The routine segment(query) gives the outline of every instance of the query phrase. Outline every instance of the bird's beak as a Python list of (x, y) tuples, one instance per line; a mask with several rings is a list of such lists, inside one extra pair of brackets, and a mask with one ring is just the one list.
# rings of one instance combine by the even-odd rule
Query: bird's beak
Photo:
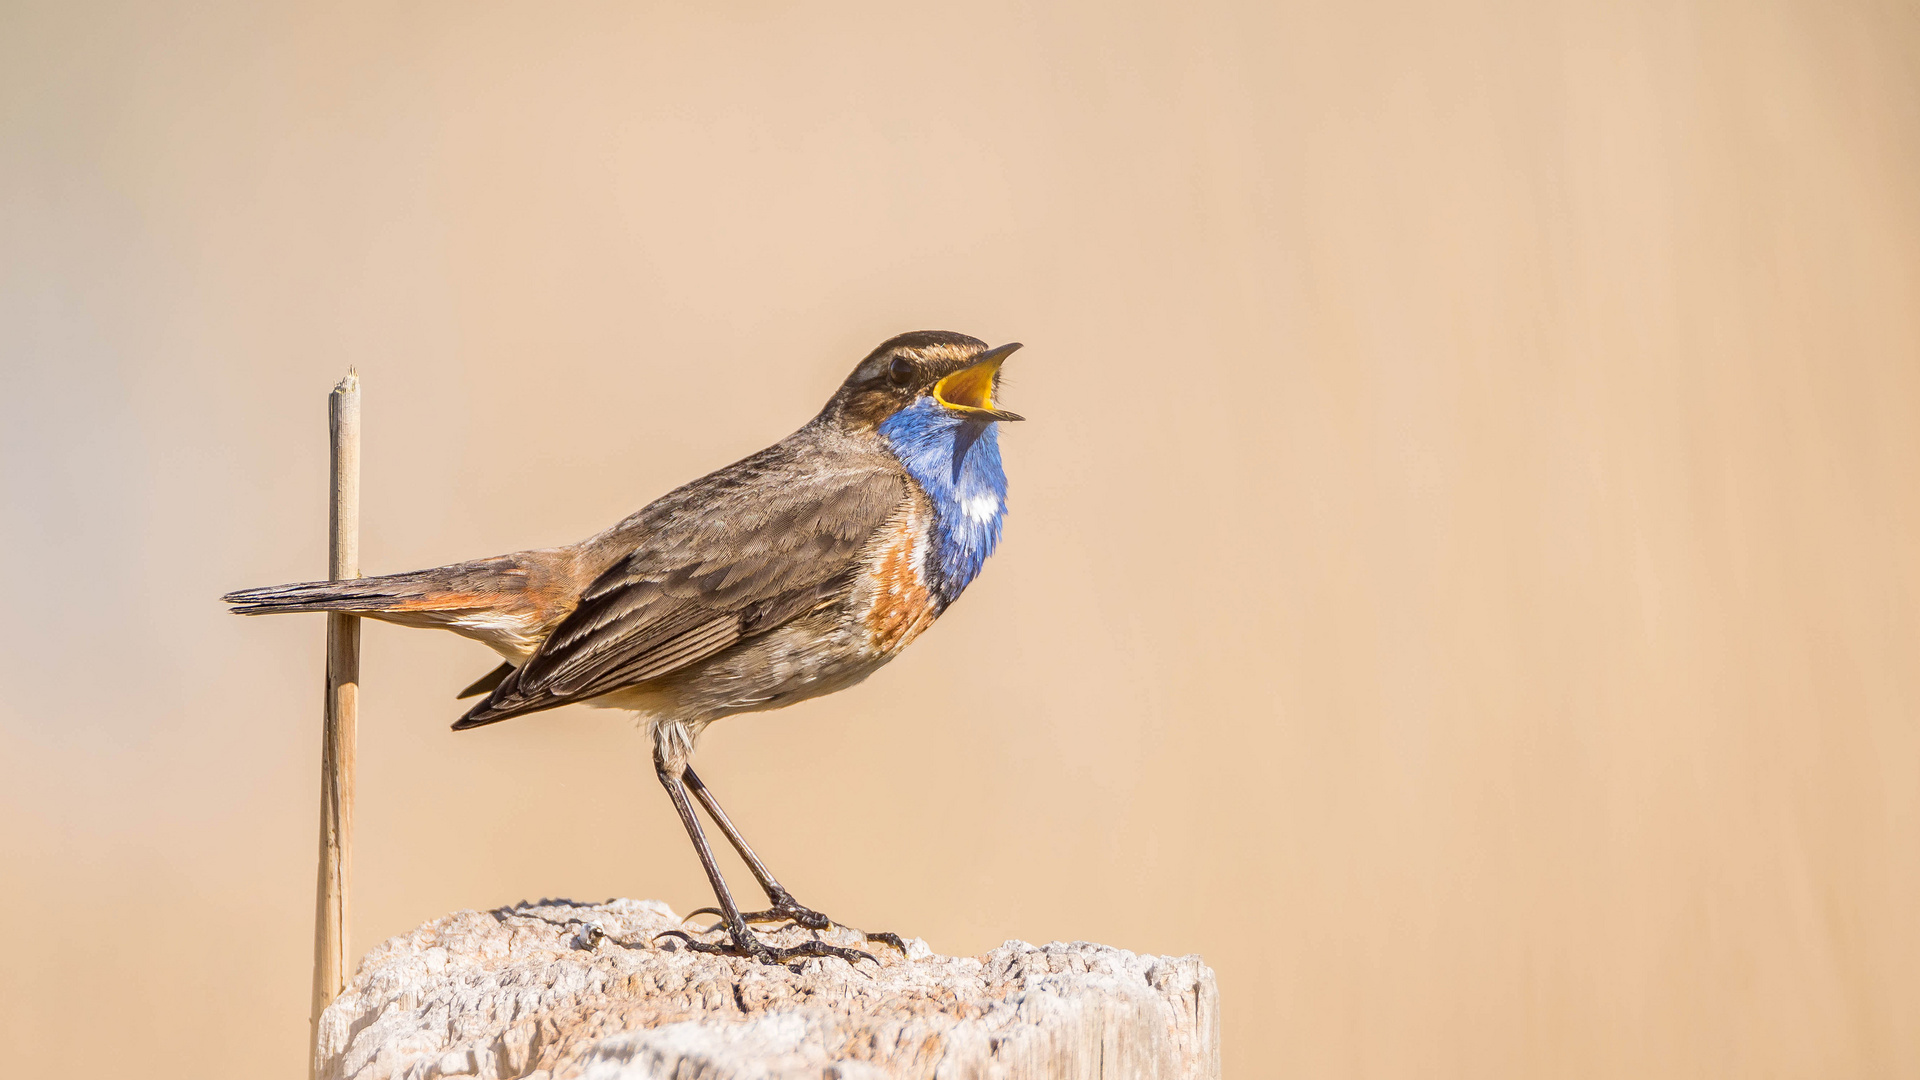
[(1007, 357), (1023, 346), (1016, 342), (991, 349), (978, 355), (973, 363), (940, 379), (933, 388), (933, 396), (943, 406), (970, 419), (1013, 421), (1024, 420), (1023, 416), (997, 408), (992, 399), (996, 374)]

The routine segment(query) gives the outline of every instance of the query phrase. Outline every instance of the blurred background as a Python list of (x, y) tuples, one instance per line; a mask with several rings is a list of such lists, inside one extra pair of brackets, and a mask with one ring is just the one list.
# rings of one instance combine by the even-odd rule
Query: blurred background
[[(1916, 1076), (1920, 1051), (1920, 13), (1896, 3), (979, 4), (914, 12), (896, 6), (11, 3), (0, 8), (0, 559), (8, 569), (0, 637), (0, 1043), (20, 1076), (113, 1059), (152, 1077), (297, 1075), (307, 1051), (323, 623), (319, 616), (240, 621), (215, 599), (225, 589), (324, 576), (327, 389), (353, 364), (365, 382), (365, 568), (383, 573), (577, 539), (806, 422), (865, 351), (896, 331), (934, 326), (1028, 346), (1008, 367), (1010, 517), (1002, 553), (936, 630), (857, 690), (711, 730), (700, 769), (797, 896), (843, 918), (969, 954), (1018, 936), (1202, 955), (1219, 973), (1231, 1076)], [(354, 950), (447, 912), (549, 896), (708, 902), (704, 880), (625, 716), (575, 707), (456, 737), (454, 693), (497, 661), (464, 639), (375, 625), (366, 631)]]

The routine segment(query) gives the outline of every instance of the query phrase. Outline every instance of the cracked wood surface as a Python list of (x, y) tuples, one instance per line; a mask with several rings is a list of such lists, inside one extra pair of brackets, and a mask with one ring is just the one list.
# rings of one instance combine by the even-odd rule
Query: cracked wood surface
[[(1085, 941), (1035, 946), (1012, 940), (980, 957), (946, 957), (910, 939), (910, 959), (837, 927), (822, 937), (875, 952), (878, 964), (814, 958), (782, 967), (696, 953), (659, 933), (683, 925), (670, 909), (656, 901), (614, 900), (601, 905), (558, 901), (445, 916), (371, 949), (353, 980), (320, 1021), (317, 1075), (332, 1080), (427, 1080), (448, 1077), (611, 1080), (757, 1078), (1152, 1078), (1202, 1080), (1219, 1076), (1217, 994), (1213, 974), (1198, 958), (1145, 956)], [(792, 928), (762, 934), (777, 945), (802, 941), (808, 932)]]

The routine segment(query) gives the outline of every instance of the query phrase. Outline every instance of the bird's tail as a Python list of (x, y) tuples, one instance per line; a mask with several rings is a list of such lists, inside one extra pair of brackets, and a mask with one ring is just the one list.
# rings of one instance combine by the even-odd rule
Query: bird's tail
[(419, 571), (353, 580), (308, 582), (234, 591), (222, 597), (236, 614), (251, 615), (310, 612), (353, 613), (404, 626), (445, 629), (476, 639), (509, 656), (532, 653), (551, 627), (571, 610), (577, 598), (573, 556), (563, 548), (522, 552)]
[(297, 583), (240, 590), (223, 595), (234, 614), (251, 615), (306, 612), (380, 613), (470, 607), (473, 599), (469, 591), (453, 588), (446, 568), (359, 579)]

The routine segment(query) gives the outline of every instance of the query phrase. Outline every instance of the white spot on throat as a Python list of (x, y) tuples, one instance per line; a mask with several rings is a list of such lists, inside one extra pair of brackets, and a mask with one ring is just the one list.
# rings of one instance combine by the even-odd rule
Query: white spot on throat
[(963, 510), (967, 517), (974, 521), (983, 523), (992, 520), (1001, 508), (998, 496), (990, 494), (971, 496), (963, 502)]

